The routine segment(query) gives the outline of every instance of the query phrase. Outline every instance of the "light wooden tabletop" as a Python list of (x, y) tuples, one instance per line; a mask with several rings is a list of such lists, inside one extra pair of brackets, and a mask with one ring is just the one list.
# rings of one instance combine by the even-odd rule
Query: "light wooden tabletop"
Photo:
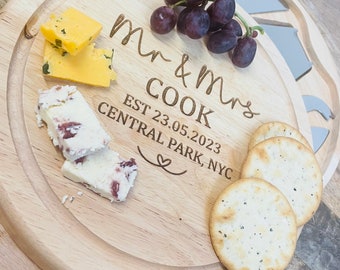
[[(337, 66), (340, 66), (340, 35), (339, 31), (340, 27), (340, 11), (339, 13), (340, 0), (327, 1), (321, 0), (300, 0), (300, 2), (308, 12), (317, 25), (328, 46), (330, 51), (333, 56)], [(37, 266), (27, 257), (21, 251), (7, 233), (0, 223), (0, 269), (37, 269)], [(332, 178), (324, 190), (324, 195), (323, 202), (338, 218), (340, 215), (340, 167), (339, 165)], [(7, 0), (0, 0), (0, 6), (6, 4)], [(297, 265), (295, 269), (300, 269)]]

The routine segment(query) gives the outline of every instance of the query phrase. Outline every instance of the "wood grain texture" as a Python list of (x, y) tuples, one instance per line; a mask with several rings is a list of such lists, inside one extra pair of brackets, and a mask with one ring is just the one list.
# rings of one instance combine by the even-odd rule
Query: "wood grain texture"
[[(210, 248), (204, 225), (204, 220), (209, 211), (209, 206), (218, 190), (218, 186), (203, 192), (196, 188), (190, 190), (182, 183), (175, 182), (168, 191), (180, 187), (182, 200), (173, 201), (150, 190), (157, 179), (174, 179), (159, 172), (142, 172), (138, 179), (153, 179), (148, 183), (137, 184), (129, 201), (125, 205), (113, 206), (105, 200), (62, 178), (58, 169), (62, 163), (62, 157), (47, 138), (46, 130), (36, 128), (33, 108), (36, 100), (36, 89), (53, 85), (55, 81), (45, 81), (40, 74), (40, 67), (42, 36), (29, 40), (20, 36), (17, 29), (21, 29), (42, 1), (34, 1), (32, 9), (19, 14), (27, 14), (21, 18), (11, 13), (27, 7), (8, 6), (1, 18), (11, 30), (6, 40), (8, 47), (0, 47), (5, 60), (1, 67), (2, 76), (7, 72), (6, 63), (10, 58), (12, 49), (16, 52), (10, 66), (14, 72), (10, 72), (8, 96), (1, 96), (2, 101), (9, 97), (10, 105), (2, 106), (2, 119), (8, 119), (6, 108), (9, 107), (10, 125), (2, 128), (1, 148), (6, 149), (0, 160), (6, 160), (7, 170), (2, 174), (1, 199), (1, 221), (16, 242), (34, 262), (45, 268), (78, 268), (85, 264), (93, 269), (110, 267), (113, 263), (122, 264), (127, 270), (137, 264), (142, 268), (157, 269), (161, 266), (153, 263), (161, 261), (162, 268), (168, 266), (189, 266), (200, 269), (218, 269), (219, 266)], [(275, 58), (276, 52), (269, 41), (263, 39), (260, 55), (269, 66), (280, 69), (275, 76), (281, 77), (282, 87), (288, 94), (283, 98), (294, 103), (289, 106), (289, 116), (278, 113), (276, 117), (283, 117), (302, 129), (309, 136), (301, 100), (296, 90), (314, 83), (319, 84), (333, 92), (327, 96), (337, 107), (337, 84), (331, 88), (334, 78), (332, 66), (328, 82), (322, 82), (318, 71), (308, 82), (295, 84), (279, 57)], [(338, 154), (337, 135), (333, 136), (325, 153), (330, 152), (330, 156), (320, 153), (319, 158), (325, 172), (334, 171), (337, 161)], [(54, 9), (53, 1), (46, 1), (29, 21), (27, 29), (31, 35), (36, 32), (40, 21)], [(123, 155), (139, 154), (135, 148), (131, 150), (129, 142), (139, 140), (145, 145), (149, 140), (141, 140), (137, 133), (130, 132), (127, 137), (117, 140)], [(102, 89), (90, 89), (97, 91), (95, 94), (86, 92), (86, 97), (94, 108), (104, 99), (113, 104), (121, 92), (103, 95)], [(146, 80), (145, 74), (149, 74), (151, 64), (139, 60), (138, 72), (133, 73), (133, 79), (128, 89), (138, 88), (139, 81)], [(128, 246), (119, 246), (121, 238), (116, 239), (117, 233), (111, 231), (121, 227), (126, 234), (133, 232)], [(121, 61), (118, 54), (115, 62), (122, 72), (129, 73), (128, 64), (134, 63), (134, 59), (128, 57)], [(241, 159), (244, 142), (252, 128), (247, 126), (244, 137), (235, 147), (239, 147), (232, 159)], [(113, 123), (107, 118), (100, 118), (112, 134), (122, 134), (109, 126)], [(75, 196), (75, 201), (61, 205), (60, 200), (66, 194)], [(193, 194), (195, 198), (179, 211), (178, 205)], [(195, 249), (188, 243), (193, 236), (197, 240)], [(174, 235), (174, 228), (182, 232), (180, 241)], [(100, 41), (104, 44), (113, 44), (105, 35)], [(152, 46), (156, 41), (150, 36), (145, 46)], [(61, 232), (64, 236), (63, 240), (54, 235), (52, 231)], [(108, 18), (103, 16), (104, 20), (111, 20), (106, 26), (111, 27), (114, 16)], [(99, 9), (93, 9), (90, 13), (99, 18)], [(88, 10), (88, 4), (80, 2), (80, 9)], [(201, 195), (207, 196), (208, 191), (208, 200), (202, 203), (199, 199)], [(23, 128), (27, 129), (26, 137), (17, 132)], [(199, 188), (210, 188), (204, 182), (200, 182)], [(80, 189), (86, 194), (80, 198), (76, 195)], [(156, 245), (147, 238), (156, 235)], [(208, 174), (197, 169), (195, 176)], [(146, 254), (149, 250), (157, 246), (154, 254)], [(142, 19), (135, 19), (132, 23), (143, 24)], [(171, 75), (163, 74), (167, 82), (171, 80)], [(15, 141), (15, 145), (6, 145), (11, 138)], [(131, 79), (131, 75), (125, 78), (123, 73), (123, 83)], [(173, 111), (170, 116), (176, 118), (178, 112)], [(13, 170), (17, 184), (13, 187)], [(142, 161), (142, 167), (153, 167)], [(36, 162), (26, 159), (27, 155), (34, 158)], [(151, 202), (150, 198), (155, 198), (156, 208)], [(132, 18), (132, 9), (125, 13)], [(195, 45), (189, 53), (195, 55)], [(27, 61), (26, 65), (20, 67), (23, 59)], [(236, 133), (230, 132), (229, 137), (235, 137)], [(330, 123), (330, 128), (334, 131), (334, 124)], [(14, 26), (15, 19), (21, 22)], [(327, 49), (324, 58), (328, 61)], [(188, 214), (193, 209), (199, 212)], [(140, 241), (146, 244), (140, 248)], [(63, 9), (61, 3), (57, 10)], [(170, 42), (184, 42), (173, 37), (177, 41)], [(180, 48), (174, 55), (180, 54)], [(243, 127), (236, 127), (236, 132)], [(12, 156), (19, 151), (19, 156)], [(115, 219), (115, 224), (108, 222)], [(116, 48), (123, 47), (117, 43)], [(17, 168), (19, 163), (23, 170)], [(169, 232), (172, 238), (169, 243)], [(154, 1), (150, 1), (149, 9)], [(139, 96), (143, 100), (144, 93)], [(71, 243), (65, 247), (65, 242)], [(187, 253), (189, 246), (191, 254)]]
[(19, 269), (17, 268), (28, 270), (35, 270), (39, 269), (28, 257), (24, 256), (21, 250), (17, 248), (15, 244), (8, 234), (6, 232), (2, 226), (0, 224), (0, 268), (9, 270), (12, 269)]

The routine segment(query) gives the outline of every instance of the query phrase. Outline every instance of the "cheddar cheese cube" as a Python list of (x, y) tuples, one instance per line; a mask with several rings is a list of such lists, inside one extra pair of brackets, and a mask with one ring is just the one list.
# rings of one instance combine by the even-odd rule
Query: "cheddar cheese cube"
[(116, 73), (111, 67), (113, 55), (113, 50), (99, 48), (95, 48), (95, 44), (93, 43), (84, 48), (84, 49), (75, 56), (70, 54), (47, 41), (45, 41), (44, 52), (44, 57), (42, 71), (44, 75), (86, 84), (96, 86), (109, 87), (111, 80), (116, 80)]
[(97, 37), (102, 29), (102, 25), (98, 22), (79, 11), (73, 8), (70, 8), (63, 12), (60, 16), (51, 15), (50, 20), (43, 24), (42, 24), (40, 29), (42, 33), (46, 40), (58, 47), (62, 48), (71, 55), (75, 55), (79, 53)]

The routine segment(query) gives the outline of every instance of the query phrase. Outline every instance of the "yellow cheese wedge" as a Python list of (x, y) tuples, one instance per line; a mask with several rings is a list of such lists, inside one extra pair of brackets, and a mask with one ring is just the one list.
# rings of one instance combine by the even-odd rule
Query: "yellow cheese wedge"
[(66, 51), (72, 55), (76, 55), (84, 48), (93, 41), (99, 34), (103, 26), (98, 22), (77, 10), (73, 8), (69, 8), (63, 13), (59, 16), (51, 15), (50, 20), (45, 23), (41, 25), (40, 29), (46, 40), (47, 40), (56, 46), (62, 48)]
[(45, 40), (44, 53), (44, 60), (42, 68), (43, 74), (49, 76), (73, 81), (96, 86), (109, 87), (111, 80), (116, 80), (116, 74), (111, 66), (113, 55), (113, 50), (96, 48), (94, 42), (86, 47), (79, 53), (75, 56), (69, 54), (61, 49), (46, 41)]

